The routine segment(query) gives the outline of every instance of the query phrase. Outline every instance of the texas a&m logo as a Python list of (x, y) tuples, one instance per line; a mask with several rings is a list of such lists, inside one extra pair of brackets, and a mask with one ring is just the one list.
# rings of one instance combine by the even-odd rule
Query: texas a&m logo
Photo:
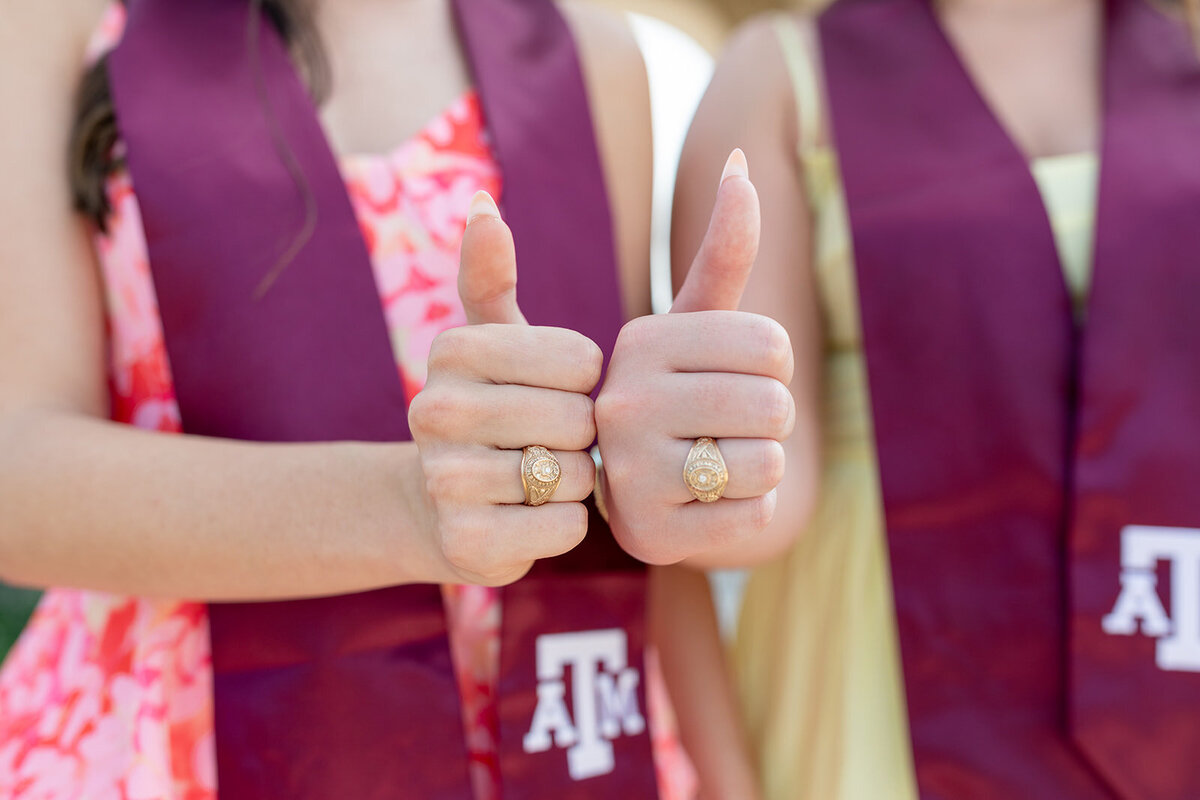
[[(627, 640), (625, 630), (613, 629), (539, 636), (536, 645), (538, 688), (538, 700), (529, 732), (524, 736), (523, 746), (526, 753), (545, 752), (553, 746), (565, 748), (569, 775), (577, 781), (610, 773), (616, 768), (612, 741), (620, 735), (637, 736), (645, 730), (646, 724), (638, 705), (639, 672), (636, 668), (627, 666)], [(572, 718), (566, 703), (567, 666), (570, 670)]]
[[(1139, 526), (1127, 526), (1121, 534), (1121, 589), (1113, 609), (1102, 621), (1103, 630), (1110, 635), (1134, 635), (1139, 627), (1144, 635), (1156, 638), (1156, 663), (1161, 670), (1200, 672), (1200, 530), (1194, 529)], [(1156, 566), (1159, 561), (1169, 562), (1171, 616), (1166, 613), (1157, 590)]]

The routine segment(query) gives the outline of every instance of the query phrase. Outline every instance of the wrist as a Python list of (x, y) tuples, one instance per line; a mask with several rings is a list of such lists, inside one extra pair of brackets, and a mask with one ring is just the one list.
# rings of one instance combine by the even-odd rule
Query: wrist
[(446, 583), (459, 581), (444, 555), (437, 533), (437, 514), (428, 498), (418, 447), (413, 443), (366, 446), (374, 450), (374, 459), (369, 468), (380, 478), (379, 485), (382, 514), (376, 527), (380, 541), (379, 568), (384, 572), (387, 585), (419, 583)]

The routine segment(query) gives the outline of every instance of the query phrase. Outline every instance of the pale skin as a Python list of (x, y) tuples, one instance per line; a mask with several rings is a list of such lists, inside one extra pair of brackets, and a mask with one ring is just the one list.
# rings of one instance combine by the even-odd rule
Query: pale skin
[[(696, 118), (681, 161), (673, 232), (675, 285), (681, 284), (691, 265), (685, 254), (694, 251), (706, 228), (716, 170), (707, 163), (734, 142), (743, 147), (755, 169), (755, 184), (762, 199), (762, 240), (740, 307), (778, 320), (789, 331), (797, 365), (791, 385), (797, 411), (795, 434), (784, 442), (788, 470), (778, 490), (779, 503), (771, 525), (733, 552), (698, 554), (691, 562), (712, 565), (755, 565), (783, 553), (804, 528), (817, 494), (820, 457), (820, 370), (823, 344), (820, 311), (810, 256), (812, 237), (805, 194), (796, 159), (797, 127), (794, 95), (771, 23), (759, 19), (746, 25), (732, 39)], [(937, 4), (942, 23), (985, 96), (1020, 147), (1030, 157), (1093, 150), (1098, 138), (1099, 90), (1098, 79), (1099, 5), (1091, 0), (960, 0)], [(796, 17), (803, 38), (815, 47), (815, 31), (810, 19)]]
[[(794, 346), (795, 368), (790, 385), (796, 409), (795, 432), (782, 444), (788, 468), (777, 489), (778, 504), (771, 524), (738, 546), (694, 554), (687, 563), (702, 566), (754, 566), (781, 555), (803, 534), (819, 492), (821, 373), (824, 343), (818, 293), (811, 257), (813, 235), (803, 181), (797, 162), (797, 114), (792, 87), (771, 21), (752, 20), (733, 36), (695, 119), (681, 161), (673, 224), (674, 279), (677, 287), (690, 277), (690, 258), (705, 232), (717, 174), (711, 162), (730, 146), (742, 146), (755, 167), (755, 183), (762, 201), (761, 243), (739, 307), (778, 320), (786, 329)], [(1030, 158), (1096, 149), (1099, 131), (1100, 4), (1088, 0), (950, 0), (936, 5), (940, 20), (983, 94), (1021, 150)], [(688, 685), (692, 692), (732, 704), (723, 660), (711, 657), (705, 640), (684, 635), (660, 638), (661, 657), (669, 686)], [(657, 608), (657, 627), (675, 632), (696, 618), (694, 609), (710, 607), (707, 584), (701, 580), (676, 583)], [(795, 20), (809, 46), (817, 46), (813, 20), (796, 15)], [(689, 724), (702, 730), (717, 721), (692, 718)], [(707, 708), (694, 706), (685, 712), (702, 718)], [(820, 132), (828, 143), (829, 129)]]
[[(217, 601), (321, 596), (413, 582), (503, 585), (523, 576), (535, 560), (568, 551), (586, 535), (583, 501), (595, 478), (586, 449), (597, 434), (609, 469), (608, 499), (618, 540), (630, 553), (651, 563), (668, 564), (752, 538), (770, 521), (792, 410), (783, 403), (792, 357), (782, 327), (733, 308), (754, 258), (759, 207), (742, 158), (734, 158), (721, 190), (710, 238), (700, 251), (685, 313), (633, 323), (623, 332), (596, 408), (588, 396), (599, 380), (599, 349), (575, 332), (525, 326), (512, 291), (519, 272), (509, 233), (487, 196), (477, 198), (464, 240), (460, 290), (471, 325), (440, 337), (431, 356), (429, 382), (410, 410), (414, 443), (274, 445), (147, 433), (107, 422), (103, 294), (85, 223), (72, 211), (62, 164), (84, 45), (104, 3), (74, 0), (53, 6), (4, 0), (0, 4), (0, 107), (14, 109), (0, 132), (0, 329), (0, 577), (10, 582)], [(322, 118), (336, 152), (380, 152), (407, 138), (469, 85), (443, 0), (349, 1), (323, 4), (317, 21), (336, 79)], [(648, 99), (644, 71), (631, 37), (619, 19), (573, 3), (564, 7), (579, 41), (613, 213), (622, 297), (629, 321), (649, 313), (648, 249), (651, 170)], [(681, 470), (691, 436), (731, 437), (725, 453), (732, 475), (728, 499), (700, 508), (683, 489)], [(554, 501), (537, 509), (520, 506), (519, 448), (532, 442), (554, 448), (565, 473)], [(699, 764), (709, 795), (735, 797), (744, 778), (719, 764)], [(711, 618), (701, 614), (695, 635), (716, 640)], [(684, 731), (685, 741), (716, 741), (719, 731)], [(404, 97), (404, 103), (380, 104), (381, 96)]]
[[(464, 242), (460, 290), (472, 323), (497, 323), (448, 332), (434, 345), (428, 389), (411, 408), (416, 444), (263, 445), (145, 434), (106, 423), (101, 293), (83, 222), (71, 213), (60, 166), (83, 39), (96, 19), (97, 5), (78, 0), (74, 30), (57, 15), (10, 3), (2, 100), (25, 111), (5, 128), (4, 165), (15, 186), (6, 193), (1, 353), (8, 368), (0, 391), (1, 493), (7, 513), (0, 534), (3, 574), (20, 582), (217, 599), (315, 595), (414, 581), (470, 580), (497, 585), (516, 579), (536, 559), (569, 550), (584, 534), (581, 501), (593, 484), (584, 450), (599, 429), (618, 537), (632, 554), (666, 564), (766, 524), (779, 471), (775, 454), (790, 424), (791, 410), (779, 402), (791, 355), (781, 328), (758, 316), (725, 311), (636, 320), (649, 306), (646, 275), (649, 195), (648, 110), (612, 112), (647, 91), (627, 31), (588, 7), (568, 6), (596, 104), (602, 155), (612, 192), (627, 325), (595, 414), (587, 394), (598, 382), (600, 357), (595, 346), (570, 331), (526, 328), (512, 299), (517, 266), (506, 227), (484, 199), (473, 214)], [(413, 92), (413, 82), (385, 75), (411, 74), (393, 43), (385, 66), (367, 64), (352, 40), (372, 25), (452, 36), (444, 2), (361, 3), (332, 4), (321, 16), (335, 75), (344, 75), (323, 113), (336, 149), (351, 152), (402, 139), (467, 86), (456, 46), (445, 41), (439, 80), (422, 81), (411, 116), (356, 113), (354, 77), (376, 73), (375, 94)], [(733, 158), (688, 308), (729, 308), (744, 281), (757, 235), (757, 201), (742, 158)], [(679, 475), (690, 437), (704, 433), (737, 437), (725, 454), (734, 475), (726, 500), (707, 506), (691, 503)], [(534, 441), (558, 450), (565, 474), (555, 503), (540, 509), (522, 508), (516, 460), (520, 446)], [(650, 441), (655, 462), (633, 489), (626, 465), (646, 458)], [(460, 530), (474, 527), (491, 532), (464, 543)], [(325, 536), (348, 526), (365, 529), (353, 536)], [(468, 459), (462, 481), (447, 480)], [(668, 428), (664, 410), (682, 408)], [(245, 542), (244, 530), (268, 532)], [(743, 361), (754, 375), (732, 371)], [(413, 59), (436, 55), (417, 49)]]

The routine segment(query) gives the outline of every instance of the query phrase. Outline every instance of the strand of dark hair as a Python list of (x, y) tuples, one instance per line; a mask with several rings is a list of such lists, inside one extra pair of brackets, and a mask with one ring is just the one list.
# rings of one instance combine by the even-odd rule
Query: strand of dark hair
[(275, 262), (256, 288), (254, 297), (259, 300), (268, 292), (282, 273), (308, 242), (316, 231), (318, 214), (316, 196), (274, 112), (259, 57), (263, 0), (251, 0), (246, 35), (246, 44), (254, 74), (255, 88), (264, 111), (265, 120), (274, 146), (285, 168), (299, 192), (304, 210), (303, 222), (286, 249), (276, 258)]
[[(108, 79), (107, 58), (100, 58), (84, 75), (77, 93), (69, 150), (69, 178), (75, 208), (103, 230), (110, 210), (105, 185), (107, 178), (122, 165), (115, 150), (118, 132)], [(329, 85), (329, 69), (313, 19), (312, 0), (257, 0), (250, 4), (252, 20), (257, 18), (256, 7), (260, 7), (291, 49), (314, 100), (318, 102), (326, 96)], [(1188, 26), (1195, 48), (1200, 57), (1200, 0), (1151, 0), (1180, 10)], [(310, 225), (312, 211), (306, 199), (305, 231)], [(264, 281), (267, 286), (279, 272), (276, 266)], [(297, 239), (302, 244), (307, 237), (303, 231)]]
[[(115, 148), (118, 138), (118, 129), (108, 77), (107, 57), (101, 57), (86, 71), (77, 91), (68, 157), (68, 174), (75, 208), (103, 230), (111, 210), (106, 190), (106, 179), (123, 165)], [(278, 31), (291, 51), (315, 101), (319, 102), (328, 92), (329, 70), (315, 25), (311, 0), (256, 0), (249, 4), (249, 31), (255, 30), (261, 12)], [(306, 217), (311, 214), (306, 204)]]

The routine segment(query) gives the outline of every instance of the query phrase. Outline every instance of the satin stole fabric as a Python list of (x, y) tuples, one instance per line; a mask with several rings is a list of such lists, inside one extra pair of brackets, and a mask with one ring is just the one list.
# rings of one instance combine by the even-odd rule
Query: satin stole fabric
[(1077, 330), (1045, 212), (1027, 163), (975, 88), (925, 0), (842, 0), (819, 19), (834, 131), (850, 212), (912, 742), (922, 798), (1160, 799), (1199, 796), (1200, 675), (1158, 670), (1151, 639), (1105, 635), (1101, 623), (1120, 593), (1121, 531), (1129, 524), (1200, 526), (1200, 494), (1185, 488), (1200, 475), (1200, 452), (1180, 446), (1200, 433), (1200, 367), (1194, 357), (1200, 339), (1187, 314), (1200, 298), (1196, 268), (1200, 176), (1192, 149), (1200, 134), (1200, 73), (1182, 27), (1139, 0), (1111, 0), (1105, 7), (1104, 128), (1093, 292), (1082, 332)]
[[(406, 405), (364, 243), (314, 108), (277, 34), (264, 17), (252, 43), (249, 6), (244, 0), (134, 0), (124, 38), (108, 62), (119, 125), (144, 222), (153, 276), (186, 433), (265, 442), (408, 441)], [(219, 792), (223, 800), (290, 798), (470, 798), (466, 752), (439, 588), (427, 585), (399, 587), (339, 598), (211, 605)], [(459, 0), (454, 7), (504, 175), (507, 215), (517, 243), (523, 307), (532, 323), (573, 326), (610, 350), (621, 321), (609, 209), (577, 55), (564, 21), (551, 2), (536, 0)], [(629, 642), (629, 662), (641, 667), (644, 571), (618, 549), (603, 522), (593, 518), (586, 553), (544, 565), (504, 594), (500, 709), (506, 797), (602, 797), (617, 789), (653, 798), (654, 778), (647, 735), (623, 737), (615, 770), (584, 783), (570, 779), (563, 750), (526, 754), (519, 738), (529, 727), (537, 686), (536, 641), (546, 630), (622, 629)], [(261, 284), (304, 225), (307, 195), (316, 211), (316, 226), (267, 292)], [(560, 602), (562, 580), (572, 580), (571, 602)]]

